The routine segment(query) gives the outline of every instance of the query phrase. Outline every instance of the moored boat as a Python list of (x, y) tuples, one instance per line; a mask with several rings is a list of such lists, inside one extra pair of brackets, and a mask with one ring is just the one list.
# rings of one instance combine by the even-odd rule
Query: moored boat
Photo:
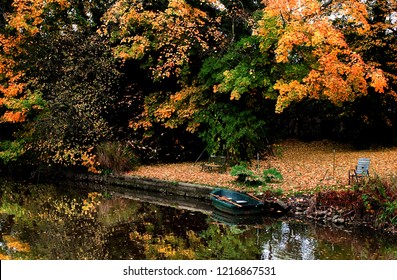
[(212, 203), (214, 207), (220, 211), (230, 214), (235, 215), (250, 215), (259, 214), (263, 212), (263, 208), (264, 206), (263, 202), (259, 199), (243, 193), (225, 189), (214, 189), (210, 194)]

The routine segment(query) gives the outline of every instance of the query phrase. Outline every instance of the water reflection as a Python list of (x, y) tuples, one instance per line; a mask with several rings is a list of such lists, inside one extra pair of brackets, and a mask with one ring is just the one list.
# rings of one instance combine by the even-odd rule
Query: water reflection
[[(139, 193), (100, 193), (89, 191), (71, 193), (53, 186), (33, 185), (7, 185), (2, 182), (0, 212), (0, 258), (27, 259), (300, 259), (304, 260), (321, 259), (397, 259), (397, 243), (394, 237), (381, 236), (365, 231), (346, 229), (306, 223), (296, 220), (276, 220), (265, 217), (239, 217), (231, 216), (215, 211), (205, 202), (183, 200), (179, 201), (172, 197), (169, 203), (166, 198), (156, 197), (155, 201), (147, 202), (143, 199), (151, 195)], [(196, 208), (201, 211), (191, 211)]]
[(272, 259), (294, 259), (311, 260), (315, 259), (316, 239), (310, 236), (305, 229), (298, 224), (289, 223), (285, 222), (279, 222), (279, 228), (272, 227), (269, 231), (270, 238), (263, 245), (263, 253), (262, 258), (271, 260)]

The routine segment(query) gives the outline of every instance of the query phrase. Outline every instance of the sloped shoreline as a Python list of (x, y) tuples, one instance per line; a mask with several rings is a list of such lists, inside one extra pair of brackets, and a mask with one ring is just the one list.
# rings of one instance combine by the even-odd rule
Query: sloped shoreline
[[(273, 197), (260, 197), (264, 200), (265, 206), (265, 210), (264, 215), (279, 218), (286, 217), (300, 219), (318, 223), (349, 227), (368, 227), (388, 233), (392, 234), (396, 234), (395, 228), (379, 228), (376, 224), (376, 218), (373, 214), (364, 212), (350, 207), (341, 207), (337, 205), (322, 205), (318, 202), (316, 194), (297, 194), (299, 195), (281, 198)], [(204, 185), (190, 183), (169, 181), (164, 180), (127, 175), (119, 176), (107, 175), (107, 176), (92, 174), (74, 174), (72, 177), (69, 173), (68, 178), (81, 182), (94, 183), (97, 191), (108, 191), (114, 186), (118, 191), (131, 190), (144, 191), (155, 196), (157, 194), (196, 199), (208, 202), (210, 198), (210, 193), (215, 187)]]

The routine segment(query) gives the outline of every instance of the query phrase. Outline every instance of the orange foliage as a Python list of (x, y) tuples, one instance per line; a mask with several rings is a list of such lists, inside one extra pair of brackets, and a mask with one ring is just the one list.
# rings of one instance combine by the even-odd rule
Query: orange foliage
[(193, 85), (184, 87), (179, 91), (170, 95), (167, 100), (159, 104), (155, 96), (147, 99), (144, 105), (144, 110), (139, 119), (139, 120), (130, 122), (130, 127), (136, 130), (140, 128), (147, 130), (152, 127), (152, 121), (150, 116), (154, 116), (156, 122), (161, 123), (164, 127), (171, 128), (175, 128), (184, 123), (187, 123), (186, 130), (193, 133), (197, 130), (199, 124), (193, 120), (193, 116), (198, 110), (198, 106), (200, 102), (199, 98), (203, 88)]
[(44, 11), (46, 7), (52, 4), (58, 4), (60, 8), (66, 8), (70, 5), (68, 0), (13, 0), (13, 6), (15, 10), (14, 14), (10, 15), (9, 20), (9, 25), (17, 30), (25, 36), (26, 31), (30, 35), (34, 35), (40, 31), (40, 26), (43, 22), (44, 18), (43, 17)]
[[(373, 87), (378, 93), (383, 93), (388, 84), (383, 71), (365, 63), (362, 58), (348, 45), (341, 30), (334, 25), (333, 21), (341, 17), (361, 35), (370, 28), (366, 20), (367, 14), (366, 4), (358, 0), (349, 0), (325, 3), (315, 0), (285, 0), (281, 1), (275, 0), (265, 0), (266, 7), (265, 11), (267, 16), (279, 18), (279, 41), (275, 52), (278, 63), (287, 63), (294, 59), (291, 55), (294, 51), (306, 61), (312, 69), (307, 76), (300, 80), (279, 80), (275, 88), (281, 93), (277, 104), (276, 111), (281, 112), (291, 101), (298, 101), (305, 97), (316, 98), (324, 97), (337, 104), (347, 101), (352, 101), (357, 95), (365, 95), (369, 86)], [(260, 36), (266, 37), (268, 33), (265, 26), (259, 24), (255, 32)]]
[(0, 120), (0, 122), (12, 122), (10, 123), (24, 122), (26, 117), (26, 113), (25, 112), (21, 112), (17, 111), (17, 112), (8, 111), (4, 113), (4, 114)]
[(24, 73), (16, 69), (17, 65), (16, 60), (19, 55), (25, 53), (24, 46), (29, 42), (29, 38), (39, 32), (44, 20), (44, 13), (46, 8), (50, 5), (57, 4), (62, 9), (70, 5), (68, 0), (14, 0), (12, 4), (14, 12), (6, 14), (7, 27), (16, 31), (11, 35), (0, 34), (0, 106), (4, 106), (8, 109), (0, 119), (3, 122), (21, 122), (25, 121), (26, 115), (26, 111), (22, 107), (21, 102), (26, 96), (26, 83), (24, 80)]
[(11, 260), (11, 257), (7, 255), (3, 255), (5, 254), (0, 253), (0, 260)]

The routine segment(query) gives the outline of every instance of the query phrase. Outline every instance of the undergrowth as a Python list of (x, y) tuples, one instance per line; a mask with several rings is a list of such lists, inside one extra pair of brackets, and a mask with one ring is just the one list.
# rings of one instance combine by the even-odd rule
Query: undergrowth
[(316, 201), (318, 206), (346, 208), (358, 218), (363, 218), (367, 216), (373, 216), (374, 227), (385, 229), (393, 232), (397, 231), (397, 175), (385, 176), (387, 177), (374, 176), (369, 178), (360, 185), (356, 185), (352, 189), (319, 191), (316, 195)]
[(267, 184), (272, 183), (282, 182), (283, 178), (282, 174), (275, 168), (263, 169), (262, 174), (258, 174), (252, 170), (249, 169), (247, 163), (241, 163), (243, 164), (232, 166), (230, 173), (232, 176), (236, 176), (236, 182), (241, 185), (247, 188), (257, 188), (261, 185), (261, 191), (267, 195), (276, 196), (281, 196), (283, 192), (281, 188), (275, 188)]
[(116, 174), (120, 174), (124, 172), (132, 169), (137, 166), (138, 162), (137, 158), (130, 147), (125, 144), (118, 142), (104, 142), (99, 145), (96, 149), (97, 160), (99, 164), (103, 174), (107, 174), (111, 173)]

